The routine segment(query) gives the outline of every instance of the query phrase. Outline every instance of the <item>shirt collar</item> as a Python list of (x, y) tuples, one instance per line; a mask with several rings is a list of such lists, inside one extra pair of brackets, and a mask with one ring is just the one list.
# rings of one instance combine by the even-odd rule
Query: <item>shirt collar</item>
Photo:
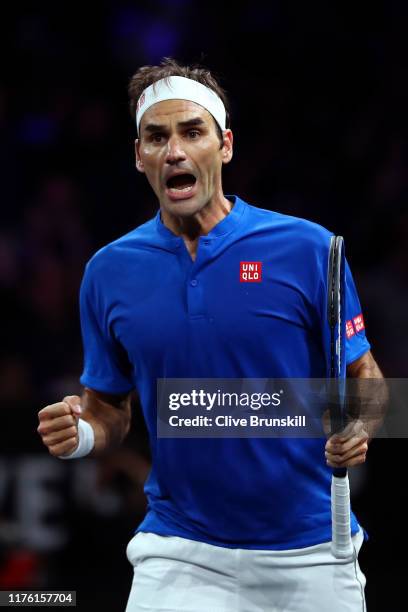
[[(246, 207), (245, 202), (235, 195), (226, 195), (225, 197), (233, 203), (231, 210), (218, 224), (214, 226), (210, 232), (206, 235), (206, 239), (215, 239), (228, 234), (233, 231), (240, 222), (243, 213)], [(159, 210), (156, 215), (156, 226), (160, 235), (168, 240), (173, 241), (175, 246), (182, 240), (179, 236), (175, 235), (172, 231), (163, 224)]]

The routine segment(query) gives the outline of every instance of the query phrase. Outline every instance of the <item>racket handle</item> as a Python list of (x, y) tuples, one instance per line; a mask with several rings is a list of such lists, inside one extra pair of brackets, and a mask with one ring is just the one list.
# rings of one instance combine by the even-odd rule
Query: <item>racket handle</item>
[(351, 538), (350, 509), (350, 491), (348, 475), (346, 474), (344, 477), (333, 475), (331, 489), (332, 511), (332, 551), (334, 556), (339, 559), (343, 559), (352, 557), (354, 553), (354, 549)]

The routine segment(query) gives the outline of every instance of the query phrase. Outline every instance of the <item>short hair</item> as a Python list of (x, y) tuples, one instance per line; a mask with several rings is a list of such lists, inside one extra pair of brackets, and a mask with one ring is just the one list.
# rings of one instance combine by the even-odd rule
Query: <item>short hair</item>
[[(142, 92), (149, 86), (159, 80), (173, 76), (179, 76), (195, 80), (213, 90), (221, 98), (226, 110), (226, 127), (229, 128), (230, 124), (229, 104), (226, 93), (209, 70), (199, 65), (187, 66), (180, 65), (174, 58), (165, 57), (158, 66), (141, 66), (131, 78), (128, 89), (129, 97), (129, 104), (131, 116), (135, 120), (137, 104)], [(218, 124), (215, 121), (221, 141), (223, 141), (222, 132)]]

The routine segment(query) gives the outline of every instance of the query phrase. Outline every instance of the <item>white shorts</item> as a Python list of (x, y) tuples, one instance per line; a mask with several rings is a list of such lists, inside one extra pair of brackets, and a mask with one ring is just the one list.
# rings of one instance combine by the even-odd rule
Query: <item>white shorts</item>
[(363, 535), (361, 530), (354, 538), (354, 555), (350, 559), (338, 560), (332, 556), (330, 542), (299, 549), (279, 551), (239, 549), (224, 548), (178, 537), (166, 537), (140, 532), (133, 537), (127, 548), (127, 556), (134, 568), (134, 577), (126, 612), (359, 612), (366, 611), (364, 594), (365, 578), (359, 567), (357, 556), (363, 541)]

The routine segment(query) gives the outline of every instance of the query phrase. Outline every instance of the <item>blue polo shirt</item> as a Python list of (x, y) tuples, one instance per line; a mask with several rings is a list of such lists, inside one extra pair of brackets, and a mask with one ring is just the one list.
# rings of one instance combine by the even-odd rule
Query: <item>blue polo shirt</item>
[[(156, 433), (156, 379), (163, 378), (322, 378), (328, 376), (326, 303), (328, 250), (332, 233), (314, 223), (249, 205), (236, 196), (230, 197), (234, 205), (230, 213), (199, 241), (196, 259), (193, 263), (183, 241), (164, 226), (159, 215), (97, 252), (87, 264), (80, 295), (84, 357), (83, 386), (115, 395), (137, 388), (149, 433), (152, 453), (152, 468), (145, 486), (148, 503), (147, 515), (138, 529), (164, 535), (174, 535), (221, 546), (260, 549), (291, 549), (331, 540), (330, 469), (325, 465), (324, 439), (241, 438), (237, 439), (158, 439)], [(360, 305), (348, 265), (346, 271), (347, 364), (369, 351)], [(256, 262), (261, 277), (252, 282), (241, 277), (246, 263)], [(358, 530), (357, 520), (352, 516), (352, 533)]]

